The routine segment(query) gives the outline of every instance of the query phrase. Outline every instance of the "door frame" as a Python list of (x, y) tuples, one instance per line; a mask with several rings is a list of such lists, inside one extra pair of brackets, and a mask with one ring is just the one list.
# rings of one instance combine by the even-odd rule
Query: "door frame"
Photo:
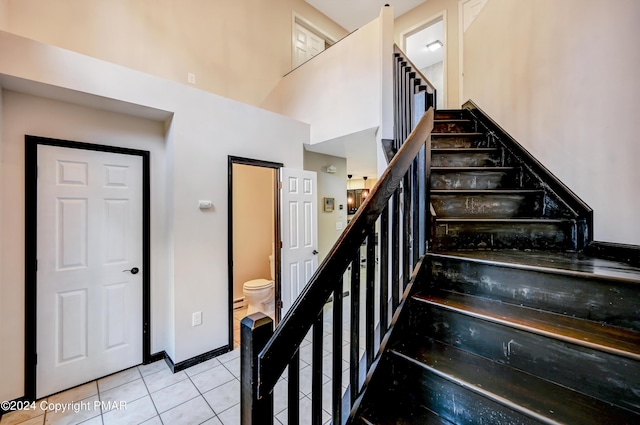
[(295, 26), (300, 25), (308, 30), (312, 32), (325, 41), (325, 49), (335, 44), (338, 40), (337, 38), (332, 36), (328, 32), (294, 11), (292, 14), (291, 39), (291, 68), (292, 70), (303, 64), (295, 65)]
[(233, 292), (234, 288), (233, 279), (233, 178), (233, 164), (261, 167), (275, 169), (274, 188), (275, 198), (274, 203), (275, 207), (274, 222), (274, 238), (275, 242), (274, 251), (274, 276), (275, 326), (280, 321), (281, 305), (280, 299), (281, 297), (281, 275), (280, 271), (281, 255), (280, 249), (282, 244), (281, 241), (281, 209), (280, 205), (281, 199), (280, 191), (281, 169), (284, 165), (281, 163), (255, 159), (234, 156), (228, 155), (228, 280), (229, 278), (228, 286), (229, 346), (233, 347), (234, 343), (233, 336)]
[(143, 181), (142, 190), (142, 219), (143, 227), (142, 232), (143, 238), (142, 245), (143, 251), (142, 268), (145, 272), (142, 279), (142, 297), (143, 303), (142, 328), (142, 364), (152, 361), (151, 350), (150, 321), (151, 302), (150, 295), (150, 157), (149, 151), (72, 141), (25, 135), (25, 372), (25, 396), (31, 400), (35, 400), (36, 392), (37, 344), (37, 205), (37, 168), (38, 162), (37, 153), (39, 145), (43, 145), (137, 156), (141, 156), (143, 165), (142, 176)]
[(444, 108), (448, 108), (448, 58), (449, 50), (448, 48), (449, 44), (447, 38), (448, 25), (447, 24), (447, 10), (443, 10), (427, 19), (423, 20), (407, 29), (400, 34), (401, 49), (406, 53), (406, 39), (412, 35), (438, 22), (443, 21), (443, 39), (442, 41), (444, 45), (443, 60), (443, 85), (444, 93), (437, 93), (438, 97), (442, 96)]

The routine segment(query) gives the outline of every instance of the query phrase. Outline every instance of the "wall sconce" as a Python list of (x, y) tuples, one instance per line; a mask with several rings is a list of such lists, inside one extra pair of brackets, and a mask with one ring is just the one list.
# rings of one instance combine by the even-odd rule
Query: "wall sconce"
[(327, 173), (332, 174), (336, 173), (337, 169), (338, 168), (334, 165), (328, 165), (326, 171)]

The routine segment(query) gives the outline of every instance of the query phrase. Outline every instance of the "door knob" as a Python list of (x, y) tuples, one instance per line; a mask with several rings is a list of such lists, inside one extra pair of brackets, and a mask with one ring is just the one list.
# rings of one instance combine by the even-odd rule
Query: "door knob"
[(314, 249), (312, 252), (313, 255), (317, 255), (318, 253), (318, 251)]
[(139, 272), (139, 268), (135, 267), (131, 268), (133, 269), (127, 270), (123, 270), (123, 272), (131, 272), (131, 274), (135, 274), (134, 275), (138, 273)]

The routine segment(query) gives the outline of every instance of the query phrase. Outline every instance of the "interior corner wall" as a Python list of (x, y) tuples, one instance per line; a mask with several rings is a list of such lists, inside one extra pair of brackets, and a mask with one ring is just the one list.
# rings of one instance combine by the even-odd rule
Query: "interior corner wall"
[(25, 135), (30, 135), (145, 150), (150, 151), (151, 189), (151, 209), (153, 213), (151, 223), (151, 282), (152, 310), (151, 335), (152, 353), (164, 350), (168, 311), (163, 308), (167, 296), (166, 279), (166, 227), (165, 200), (166, 184), (164, 170), (165, 156), (164, 123), (79, 106), (34, 96), (4, 90), (2, 94), (2, 132), (0, 136), (0, 156), (2, 160), (2, 184), (0, 194), (2, 209), (0, 225), (1, 238), (0, 273), (0, 292), (3, 305), (0, 311), (0, 321), (3, 361), (0, 365), (0, 399), (9, 400), (22, 396), (24, 368), (16, 365), (23, 365), (24, 355), (24, 231), (25, 227), (24, 194), (24, 157)]
[[(346, 194), (347, 184), (347, 162), (346, 158), (312, 152), (304, 150), (304, 170), (315, 171), (317, 175), (317, 194), (318, 208), (317, 212), (318, 222), (318, 261), (321, 262), (329, 252), (347, 224), (347, 198)], [(334, 210), (330, 212), (324, 210), (324, 198), (334, 198)], [(331, 165), (336, 167), (335, 173), (328, 173), (326, 168)]]
[(306, 123), (311, 124), (311, 144), (317, 143), (380, 126), (382, 94), (381, 75), (381, 27), (379, 18), (362, 27), (282, 78), (270, 93), (261, 107)]
[(640, 208), (638, 189), (640, 182), (640, 168), (637, 164), (640, 152), (637, 134), (638, 106), (640, 87), (637, 72), (640, 67), (640, 50), (628, 46), (640, 37), (640, 2), (633, 0), (564, 0), (560, 2), (553, 0), (490, 0), (467, 31), (464, 38), (465, 96), (473, 100), (591, 207), (594, 211), (594, 240), (640, 245), (640, 228), (637, 224), (637, 212)]
[[(61, 1), (39, 0), (0, 0), (0, 28), (19, 35), (188, 85), (188, 73), (194, 74), (197, 88), (257, 106), (280, 78), (292, 69), (292, 21), (294, 12), (310, 21), (336, 39), (343, 38), (348, 32), (303, 0), (253, 0), (231, 1), (173, 0), (151, 1), (127, 0), (69, 0)], [(2, 28), (2, 10), (8, 10), (7, 26)]]
[(459, 5), (459, 0), (429, 0), (408, 12), (396, 18), (394, 25), (395, 38), (395, 42), (398, 46), (402, 46), (402, 34), (413, 30), (424, 24), (429, 20), (446, 11), (446, 44), (444, 47), (446, 50), (446, 76), (445, 76), (447, 95), (447, 101), (444, 108), (458, 108), (461, 106), (459, 100)]

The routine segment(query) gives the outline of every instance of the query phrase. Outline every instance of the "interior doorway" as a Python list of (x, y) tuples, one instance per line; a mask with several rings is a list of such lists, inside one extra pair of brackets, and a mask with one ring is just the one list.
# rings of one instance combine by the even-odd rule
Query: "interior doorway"
[(437, 109), (444, 109), (447, 102), (446, 79), (447, 57), (446, 22), (445, 15), (445, 12), (410, 29), (401, 35), (403, 49), (409, 59), (429, 81), (436, 89), (436, 103)]
[(324, 31), (309, 21), (294, 13), (292, 27), (292, 69), (296, 68), (315, 56), (328, 48), (336, 42), (334, 38), (330, 36)]
[(149, 225), (150, 221), (149, 152), (108, 146), (26, 136), (25, 155), (26, 162), (25, 201), (26, 284), (25, 385), (27, 398), (36, 399), (148, 361), (150, 357), (150, 288)]
[(233, 157), (229, 156), (229, 250), (229, 303), (230, 343), (234, 348), (239, 346), (240, 336), (240, 320), (247, 315), (249, 304), (244, 287), (247, 282), (261, 283), (264, 285), (273, 280), (273, 319), (277, 324), (279, 317), (277, 305), (280, 298), (280, 204), (279, 183), (282, 164), (245, 158)]

